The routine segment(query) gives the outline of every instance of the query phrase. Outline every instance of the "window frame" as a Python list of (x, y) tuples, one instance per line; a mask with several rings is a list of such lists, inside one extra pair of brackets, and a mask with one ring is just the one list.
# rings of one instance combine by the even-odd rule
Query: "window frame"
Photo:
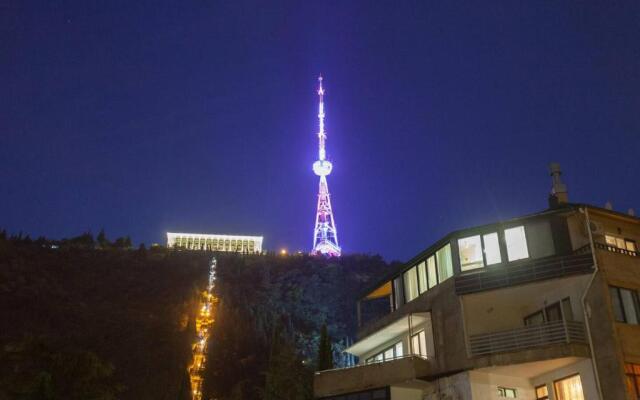
[(580, 373), (573, 373), (575, 374), (568, 375), (564, 377), (554, 380), (553, 383), (554, 399), (558, 399), (557, 383), (573, 378), (577, 376), (579, 377), (580, 381), (583, 398), (584, 400), (584, 390), (582, 385), (582, 381)]
[[(529, 241), (527, 233), (526, 227), (523, 223), (523, 225), (517, 225), (506, 228), (505, 227), (502, 231), (505, 246), (507, 261), (509, 263), (532, 258), (529, 250)], [(526, 257), (517, 258), (512, 260), (509, 251), (509, 244), (507, 241), (507, 232), (521, 227), (524, 237), (524, 242), (526, 253)]]
[[(609, 285), (610, 299), (612, 303), (611, 311), (615, 322), (628, 324), (631, 325), (640, 325), (640, 295), (637, 290), (633, 289)], [(635, 310), (636, 323), (629, 322), (628, 317), (627, 311), (622, 295), (622, 291), (630, 292), (632, 298), (632, 302)], [(623, 317), (620, 319), (616, 312), (616, 308), (614, 304), (614, 300), (618, 304)], [(616, 298), (614, 299), (613, 295), (614, 291)]]
[[(536, 400), (549, 400), (549, 393), (548, 386), (545, 384), (541, 384), (543, 385), (539, 385), (534, 388), (535, 392)], [(542, 388), (544, 388), (546, 392), (546, 395), (542, 395), (541, 397), (538, 393), (538, 390)]]
[[(473, 271), (474, 270), (484, 268), (486, 264), (482, 234), (474, 235), (463, 237), (457, 239), (458, 249), (458, 256), (460, 267), (461, 272)], [(477, 237), (477, 243), (479, 246), (479, 253), (480, 257), (479, 260), (471, 262), (472, 263), (463, 264), (462, 255), (462, 250), (461, 241), (474, 241)], [(477, 264), (480, 263), (480, 265)]]
[[(427, 346), (427, 342), (426, 331), (425, 329), (421, 329), (421, 330), (414, 334), (410, 335), (409, 339), (411, 344), (410, 350), (412, 355), (416, 355), (425, 358), (429, 357)], [(416, 351), (413, 341), (417, 337), (419, 348), (417, 352)], [(421, 346), (424, 345), (424, 355)]]
[(640, 399), (640, 364), (625, 362), (624, 367), (625, 372), (626, 382), (627, 389), (633, 388), (635, 392), (630, 394), (635, 396), (636, 399)]
[[(498, 386), (497, 389), (498, 393), (498, 397), (507, 398), (517, 398), (517, 389), (515, 388), (511, 388), (502, 386)], [(512, 397), (507, 395), (508, 392), (513, 393)]]
[[(402, 344), (402, 340), (401, 340), (387, 347), (371, 356), (366, 358), (365, 364), (369, 364), (379, 362), (384, 362), (396, 359), (404, 356), (404, 349)], [(388, 360), (384, 354), (391, 350), (394, 355), (390, 358)], [(399, 343), (402, 348), (402, 355), (397, 355), (397, 347)], [(380, 361), (375, 359), (381, 357)]]

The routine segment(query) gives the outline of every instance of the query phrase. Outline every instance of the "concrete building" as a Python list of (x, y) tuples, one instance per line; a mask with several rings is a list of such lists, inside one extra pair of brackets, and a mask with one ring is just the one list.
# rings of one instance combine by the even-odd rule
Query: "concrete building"
[(191, 250), (221, 251), (225, 252), (252, 253), (260, 253), (262, 249), (263, 236), (248, 236), (190, 233), (179, 233), (167, 232), (167, 247), (170, 248), (176, 247)]
[[(359, 325), (358, 340), (345, 351), (359, 357), (358, 366), (315, 373), (314, 386), (315, 397), (330, 400), (371, 400), (500, 399), (504, 398), (565, 400), (640, 399), (640, 303), (637, 298), (640, 287), (640, 259), (637, 244), (640, 239), (640, 220), (631, 213), (623, 213), (584, 204), (569, 203), (565, 186), (561, 183), (559, 167), (553, 165), (551, 171), (553, 182), (549, 209), (535, 214), (450, 233), (373, 285), (362, 296), (357, 305)], [(384, 315), (371, 318), (377, 306), (388, 310)]]

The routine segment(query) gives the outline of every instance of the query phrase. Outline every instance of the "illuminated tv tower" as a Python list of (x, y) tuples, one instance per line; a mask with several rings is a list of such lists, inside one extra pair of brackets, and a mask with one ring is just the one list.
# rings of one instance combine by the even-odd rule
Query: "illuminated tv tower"
[(333, 256), (339, 257), (341, 254), (341, 249), (338, 244), (337, 231), (334, 220), (326, 176), (330, 174), (332, 170), (332, 163), (326, 159), (325, 143), (326, 137), (324, 126), (324, 117), (325, 117), (323, 100), (324, 90), (322, 84), (323, 76), (319, 76), (318, 80), (319, 84), (318, 92), (319, 100), (319, 109), (318, 113), (319, 123), (319, 130), (318, 134), (319, 144), (319, 159), (313, 165), (313, 172), (320, 177), (316, 219), (314, 231), (314, 235), (313, 246), (311, 254)]

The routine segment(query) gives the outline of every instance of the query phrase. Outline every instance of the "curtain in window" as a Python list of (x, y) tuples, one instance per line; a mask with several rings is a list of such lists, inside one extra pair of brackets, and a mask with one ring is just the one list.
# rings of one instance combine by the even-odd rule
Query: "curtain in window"
[(584, 397), (580, 378), (579, 374), (559, 381), (557, 381), (554, 383), (556, 395), (556, 400), (584, 400)]

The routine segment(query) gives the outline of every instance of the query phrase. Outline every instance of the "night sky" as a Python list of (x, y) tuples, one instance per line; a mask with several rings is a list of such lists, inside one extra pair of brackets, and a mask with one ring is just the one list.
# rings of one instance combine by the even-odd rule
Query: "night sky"
[(571, 200), (602, 206), (608, 199), (619, 212), (634, 206), (640, 213), (640, 2), (467, 1), (369, 2), (297, 2), (285, 3), (224, 1), (2, 1), (0, 7), (0, 228), (58, 239), (104, 228), (110, 238), (130, 234), (135, 243), (164, 243), (166, 231), (263, 234), (268, 249), (311, 250), (318, 179), (310, 168), (317, 155), (317, 74), (325, 75), (329, 159), (335, 164), (328, 178), (342, 251), (378, 253), (389, 259), (408, 259), (449, 231), (543, 210), (551, 187), (546, 165), (553, 160), (561, 163)]

